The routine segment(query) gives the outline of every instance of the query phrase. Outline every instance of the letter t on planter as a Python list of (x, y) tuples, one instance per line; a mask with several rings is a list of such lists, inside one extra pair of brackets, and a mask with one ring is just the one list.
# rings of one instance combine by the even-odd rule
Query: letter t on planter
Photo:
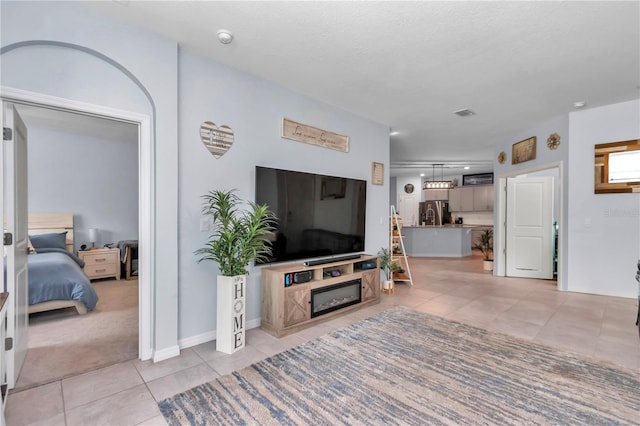
[(218, 275), (217, 280), (217, 311), (216, 334), (216, 350), (224, 353), (231, 354), (244, 347), (245, 343), (245, 305), (246, 283), (246, 275), (233, 276), (231, 277)]

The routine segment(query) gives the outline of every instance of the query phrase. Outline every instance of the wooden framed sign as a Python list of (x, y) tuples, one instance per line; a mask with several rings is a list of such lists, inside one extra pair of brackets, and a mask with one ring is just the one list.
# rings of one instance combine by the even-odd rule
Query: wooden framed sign
[(372, 162), (372, 172), (371, 181), (373, 185), (383, 185), (384, 183), (384, 164), (382, 163), (376, 162)]
[(536, 157), (536, 136), (534, 136), (529, 138), (513, 144), (512, 149), (512, 164), (516, 164), (535, 159)]
[(283, 118), (282, 131), (282, 137), (296, 141), (315, 145), (344, 152), (349, 152), (349, 137), (307, 125), (285, 118)]

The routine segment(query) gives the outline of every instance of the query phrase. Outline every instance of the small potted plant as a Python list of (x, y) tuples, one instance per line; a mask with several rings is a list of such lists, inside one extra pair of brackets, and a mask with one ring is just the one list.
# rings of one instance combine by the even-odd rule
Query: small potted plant
[(481, 251), (483, 255), (483, 264), (484, 270), (493, 271), (493, 229), (486, 229), (480, 235), (477, 241), (472, 247), (475, 250)]
[(378, 253), (380, 265), (380, 269), (384, 272), (386, 279), (382, 284), (383, 291), (388, 291), (393, 288), (392, 272), (392, 264), (396, 264), (392, 260), (392, 256), (390, 251), (386, 248), (381, 248)]
[(378, 253), (380, 264), (380, 269), (384, 272), (386, 279), (382, 284), (383, 291), (387, 291), (391, 293), (394, 287), (393, 274), (396, 273), (402, 274), (406, 271), (396, 262), (392, 260), (392, 253), (386, 248), (381, 248)]
[[(217, 278), (216, 350), (230, 354), (244, 347), (244, 299), (246, 292), (246, 279), (249, 263), (256, 260), (265, 260), (271, 253), (271, 246), (268, 239), (273, 231), (276, 218), (266, 205), (260, 205), (249, 202), (243, 203), (233, 190), (226, 191), (214, 190), (201, 197), (204, 199), (202, 212), (212, 218), (214, 229), (204, 247), (194, 251), (200, 257), (198, 261), (209, 260), (216, 262), (220, 273)], [(249, 208), (245, 210), (240, 209), (240, 204), (247, 204)]]

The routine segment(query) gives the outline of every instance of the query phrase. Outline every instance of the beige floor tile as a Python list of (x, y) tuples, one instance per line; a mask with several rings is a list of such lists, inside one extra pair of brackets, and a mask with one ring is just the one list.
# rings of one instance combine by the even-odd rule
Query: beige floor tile
[(145, 385), (139, 385), (135, 387), (110, 396), (72, 409), (67, 411), (67, 426), (106, 425), (134, 425), (149, 419), (160, 414), (157, 404)]
[(160, 401), (176, 394), (187, 390), (199, 385), (216, 379), (219, 375), (208, 365), (203, 363), (157, 379), (146, 383), (156, 401)]
[(603, 339), (598, 340), (594, 354), (595, 358), (606, 360), (618, 365), (638, 371), (640, 371), (640, 345), (638, 342), (638, 337), (637, 335), (635, 341), (630, 341), (630, 344), (626, 344), (619, 342), (604, 341)]
[(138, 373), (132, 362), (125, 362), (70, 378), (62, 380), (62, 387), (65, 406), (66, 410), (103, 398), (133, 387), (143, 383), (142, 379)]
[(137, 424), (136, 426), (167, 426), (168, 424), (165, 419), (163, 415), (158, 415), (142, 422)]
[(23, 391), (9, 394), (7, 400), (5, 411), (5, 417), (7, 425), (25, 425), (57, 418), (59, 414), (64, 413), (64, 407), (61, 386), (59, 380), (52, 383)]
[(283, 352), (294, 347), (299, 345), (305, 343), (305, 340), (298, 336), (294, 335), (288, 335), (290, 336), (285, 336), (272, 343), (263, 345), (258, 349), (265, 354), (265, 358), (270, 357), (278, 353)]
[[(28, 426), (66, 426), (66, 417), (65, 413), (60, 413), (50, 418), (44, 419), (33, 423), (29, 423)], [(7, 423), (8, 426), (11, 426), (11, 423)]]
[(500, 318), (499, 316), (484, 326), (487, 330), (501, 333), (527, 340), (533, 340), (543, 326), (524, 321), (514, 320), (516, 319)]
[(446, 316), (471, 303), (472, 300), (467, 298), (452, 296), (445, 294), (425, 302), (415, 307), (416, 310), (441, 316)]
[(500, 314), (500, 317), (508, 319), (513, 319), (532, 323), (538, 325), (544, 325), (555, 312), (555, 307), (549, 306), (540, 302), (527, 301), (521, 300), (520, 301), (507, 310)]
[[(336, 330), (335, 327), (328, 323), (323, 323), (316, 326), (301, 330), (293, 334), (305, 340), (313, 340), (319, 337), (327, 334)], [(353, 313), (353, 317), (357, 317), (357, 313)], [(363, 318), (365, 318), (369, 315), (364, 315)]]
[(190, 347), (181, 351), (180, 356), (172, 358), (155, 363), (151, 360), (143, 361), (138, 360), (132, 362), (146, 383), (156, 379), (176, 372), (196, 365), (203, 362), (203, 359), (196, 354)]
[(217, 372), (220, 376), (233, 372), (260, 361), (268, 357), (265, 353), (252, 346), (245, 346), (244, 348), (231, 355), (223, 354), (207, 361), (207, 364)]
[(255, 328), (253, 329), (247, 330), (245, 338), (245, 345), (259, 347), (264, 344), (268, 344), (277, 341), (277, 337), (274, 336), (259, 328)]
[(535, 338), (534, 341), (585, 355), (590, 357), (593, 356), (597, 341), (599, 331), (570, 324), (553, 324), (542, 328)]

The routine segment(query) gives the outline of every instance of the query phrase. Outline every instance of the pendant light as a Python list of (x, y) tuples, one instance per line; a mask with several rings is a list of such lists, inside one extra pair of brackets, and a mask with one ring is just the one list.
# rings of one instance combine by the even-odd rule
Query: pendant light
[[(453, 181), (445, 181), (443, 177), (443, 172), (444, 164), (435, 165), (437, 164), (432, 164), (432, 181), (425, 181), (423, 185), (423, 189), (448, 189), (453, 188)], [(436, 166), (440, 166), (441, 172), (441, 177), (439, 181), (435, 181), (435, 170)]]

